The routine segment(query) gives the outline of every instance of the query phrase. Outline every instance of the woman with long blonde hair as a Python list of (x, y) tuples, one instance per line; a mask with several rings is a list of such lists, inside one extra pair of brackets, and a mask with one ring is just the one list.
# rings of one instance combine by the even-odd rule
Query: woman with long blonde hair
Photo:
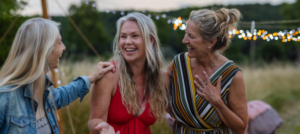
[(115, 67), (110, 63), (100, 62), (89, 76), (80, 76), (67, 85), (55, 89), (52, 87), (53, 83), (46, 73), (53, 69), (58, 68), (59, 64), (59, 59), (66, 48), (61, 40), (61, 36), (58, 29), (59, 24), (52, 21), (40, 18), (33, 18), (24, 22), (18, 30), (7, 59), (0, 72), (0, 133), (3, 134), (9, 133), (10, 134), (22, 133), (39, 134), (58, 134), (59, 130), (55, 115), (55, 110), (62, 108), (75, 100), (79, 97), (82, 99), (89, 91), (91, 84), (102, 77), (107, 72), (113, 69)]
[(151, 134), (150, 125), (154, 124), (156, 120), (160, 120), (161, 119), (168, 104), (168, 95), (164, 85), (162, 70), (161, 71), (163, 65), (159, 41), (154, 23), (150, 18), (140, 13), (131, 13), (128, 15), (120, 18), (117, 22), (117, 32), (113, 43), (114, 49), (114, 58), (113, 63), (115, 63), (117, 69), (116, 73), (106, 73), (101, 80), (97, 81), (92, 91), (90, 111), (90, 118), (88, 123), (89, 129), (93, 134), (98, 134), (100, 129), (101, 132), (111, 132), (113, 133), (119, 131), (123, 134)]

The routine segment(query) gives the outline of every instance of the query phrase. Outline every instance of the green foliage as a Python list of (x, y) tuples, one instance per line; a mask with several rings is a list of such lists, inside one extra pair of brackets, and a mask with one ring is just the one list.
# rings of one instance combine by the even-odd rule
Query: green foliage
[(16, 11), (20, 9), (27, 4), (24, 0), (1, 0), (0, 3), (0, 18), (1, 16), (0, 23), (4, 20), (8, 20), (12, 21), (13, 17), (17, 15), (16, 12)]
[[(17, 16), (16, 11), (22, 8), (27, 3), (22, 0), (0, 0), (0, 38), (2, 38), (2, 37), (10, 25), (16, 17)], [(11, 30), (6, 36), (6, 37), (0, 45), (0, 66), (4, 63), (8, 54), (12, 43), (16, 32), (18, 28), (27, 18), (25, 17), (19, 17), (17, 21), (14, 26)]]
[[(82, 4), (78, 6), (72, 4), (70, 8), (69, 9), (71, 16), (70, 16), (75, 23), (97, 51), (99, 53), (103, 53), (109, 51), (111, 39), (111, 37), (107, 35), (104, 26), (102, 22), (103, 20), (101, 16), (98, 12), (96, 8), (92, 7), (92, 3), (88, 4)], [(65, 17), (59, 17), (55, 16), (57, 17), (52, 17), (53, 20), (61, 23), (61, 30), (63, 41), (66, 46), (66, 53), (67, 53), (78, 58), (82, 58), (83, 55), (90, 56), (95, 56), (94, 52), (90, 48), (84, 40), (76, 30), (71, 24)]]

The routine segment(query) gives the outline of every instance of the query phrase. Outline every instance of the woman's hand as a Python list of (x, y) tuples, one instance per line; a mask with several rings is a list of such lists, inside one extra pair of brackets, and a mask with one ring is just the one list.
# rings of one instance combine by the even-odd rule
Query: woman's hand
[[(196, 88), (196, 90), (197, 94), (204, 98), (207, 101), (213, 106), (217, 106), (216, 105), (223, 102), (221, 98), (221, 84), (222, 76), (221, 76), (218, 78), (217, 85), (215, 86), (212, 85), (210, 80), (209, 77), (205, 71), (203, 72), (204, 74), (205, 79), (204, 81), (199, 77), (196, 75), (195, 74), (196, 79), (194, 81)], [(206, 81), (206, 85), (205, 83)]]
[(115, 72), (116, 71), (115, 67), (112, 63), (108, 62), (99, 62), (96, 66), (96, 67), (92, 73), (92, 74), (88, 76), (89, 79), (91, 84), (98, 80), (99, 79), (106, 73), (109, 71)]
[(111, 126), (106, 122), (103, 122), (99, 124), (95, 127), (96, 132), (97, 131), (99, 131), (100, 134), (114, 134), (120, 134), (120, 131), (119, 131), (116, 133), (115, 132), (114, 128)]

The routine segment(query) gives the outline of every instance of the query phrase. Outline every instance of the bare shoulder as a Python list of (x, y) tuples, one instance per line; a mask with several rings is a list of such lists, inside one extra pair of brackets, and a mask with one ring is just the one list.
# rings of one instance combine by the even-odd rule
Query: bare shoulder
[(111, 83), (116, 82), (118, 81), (119, 73), (119, 72), (117, 69), (116, 72), (112, 73), (114, 72), (110, 71), (104, 74), (102, 78), (97, 81), (96, 83), (102, 83), (107, 82)]
[(244, 85), (244, 81), (242, 71), (239, 71), (234, 75), (231, 85), (237, 85), (235, 84), (240, 85)]
[(96, 94), (98, 97), (97, 93), (98, 94), (101, 96), (105, 94), (105, 95), (109, 95), (110, 93), (111, 97), (114, 93), (115, 88), (116, 90), (118, 80), (119, 78), (119, 74), (118, 70), (114, 73), (110, 71), (105, 74), (104, 75), (102, 78), (95, 82), (94, 86), (93, 84), (92, 97)]

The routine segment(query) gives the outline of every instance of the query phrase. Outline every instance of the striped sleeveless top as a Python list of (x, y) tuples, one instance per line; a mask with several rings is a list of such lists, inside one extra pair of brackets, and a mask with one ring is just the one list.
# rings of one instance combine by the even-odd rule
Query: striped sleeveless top
[[(176, 134), (233, 134), (234, 132), (225, 126), (222, 122), (215, 109), (211, 106), (209, 102), (205, 100), (200, 96), (196, 93), (194, 83), (193, 77), (191, 69), (190, 58), (188, 57), (188, 53), (182, 53), (175, 56), (174, 61), (171, 84), (171, 89), (170, 93), (172, 98), (171, 99), (171, 115), (175, 120), (173, 128), (173, 133)], [(236, 72), (240, 70), (232, 61), (228, 61), (225, 63), (210, 76), (210, 80), (212, 83), (212, 85), (216, 85), (218, 79), (222, 74), (221, 91), (221, 96), (224, 103), (228, 106), (227, 98), (228, 94), (229, 87), (234, 76)]]

